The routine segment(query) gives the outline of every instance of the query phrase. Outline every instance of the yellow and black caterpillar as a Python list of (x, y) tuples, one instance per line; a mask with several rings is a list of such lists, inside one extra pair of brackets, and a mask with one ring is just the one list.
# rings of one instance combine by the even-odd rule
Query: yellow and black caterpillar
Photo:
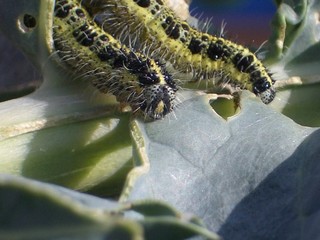
[(175, 68), (183, 72), (192, 73), (195, 79), (206, 79), (219, 78), (222, 83), (226, 81), (232, 85), (251, 91), (260, 97), (263, 102), (267, 104), (271, 102), (275, 97), (274, 80), (266, 68), (258, 58), (247, 48), (220, 37), (213, 36), (206, 33), (200, 32), (189, 26), (187, 22), (181, 20), (176, 16), (172, 10), (168, 8), (162, 0), (83, 0), (82, 3), (88, 10), (92, 16), (100, 16), (96, 18), (99, 25), (112, 33), (123, 41), (126, 41), (128, 36), (133, 39), (138, 43), (136, 47), (142, 49), (146, 48), (152, 52), (152, 55), (170, 61)]
[(55, 6), (53, 24), (53, 45), (60, 59), (67, 68), (76, 74), (90, 79), (94, 86), (98, 88), (100, 91), (114, 94), (119, 102), (129, 103), (134, 110), (142, 110), (146, 116), (155, 119), (161, 118), (173, 110), (177, 88), (171, 76), (166, 70), (162, 64), (157, 61), (147, 57), (139, 52), (135, 52), (123, 45), (117, 40), (100, 28), (92, 19), (81, 5), (80, 0), (55, 0)]

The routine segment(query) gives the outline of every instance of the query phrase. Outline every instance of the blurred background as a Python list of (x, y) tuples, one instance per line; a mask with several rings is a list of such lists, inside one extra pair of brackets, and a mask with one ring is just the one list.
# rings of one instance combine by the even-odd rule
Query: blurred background
[(201, 16), (202, 20), (210, 19), (214, 29), (220, 31), (222, 22), (226, 23), (225, 29), (227, 38), (237, 42), (237, 43), (244, 44), (249, 46), (258, 47), (269, 38), (271, 31), (271, 27), (270, 22), (276, 10), (276, 7), (273, 0), (223, 0), (225, 1), (217, 0), (192, 0), (190, 7), (191, 15)]
[[(227, 38), (238, 43), (246, 45), (251, 48), (258, 48), (262, 43), (268, 39), (271, 31), (270, 22), (275, 11), (275, 6), (272, 0), (193, 0), (190, 7), (192, 15), (199, 17), (204, 22), (209, 19), (212, 26), (211, 32), (220, 32), (222, 22), (226, 23), (224, 34)], [(4, 101), (10, 99), (25, 95), (31, 92), (41, 85), (41, 75), (15, 46), (7, 40), (3, 33), (0, 32), (0, 72), (0, 101)]]

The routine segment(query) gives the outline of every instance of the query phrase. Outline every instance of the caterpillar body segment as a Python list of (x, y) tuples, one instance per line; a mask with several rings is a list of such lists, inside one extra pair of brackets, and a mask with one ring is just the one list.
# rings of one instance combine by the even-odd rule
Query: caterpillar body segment
[(161, 118), (173, 110), (175, 103), (175, 94), (177, 90), (176, 85), (171, 76), (166, 70), (162, 64), (138, 52), (135, 52), (123, 45), (117, 40), (98, 26), (93, 20), (78, 0), (56, 0), (53, 24), (53, 44), (62, 64), (77, 75), (90, 79), (93, 85), (98, 88), (101, 92), (114, 94), (118, 101), (128, 103), (135, 110), (142, 110), (146, 116), (155, 119)]
[(221, 78), (219, 82), (227, 82), (242, 89), (247, 89), (259, 96), (263, 102), (267, 104), (271, 102), (275, 97), (274, 80), (271, 75), (261, 61), (248, 48), (223, 38), (200, 32), (189, 26), (187, 22), (179, 19), (172, 10), (168, 8), (162, 0), (83, 0), (83, 4), (89, 9), (91, 15), (99, 16), (100, 25), (111, 32), (124, 41), (129, 37), (134, 40), (138, 47), (149, 49), (154, 56), (170, 61), (175, 68), (183, 72), (192, 73), (195, 79), (211, 79), (219, 77)]

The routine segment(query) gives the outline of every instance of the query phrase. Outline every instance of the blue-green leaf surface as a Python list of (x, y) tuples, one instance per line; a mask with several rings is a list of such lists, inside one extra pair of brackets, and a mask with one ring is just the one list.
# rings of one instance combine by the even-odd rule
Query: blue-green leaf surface
[[(134, 200), (148, 198), (160, 199), (170, 203), (181, 211), (193, 213), (201, 218), (210, 229), (218, 232), (226, 239), (265, 239), (271, 235), (279, 239), (286, 239), (290, 236), (298, 236), (302, 233), (302, 229), (305, 225), (301, 220), (306, 209), (314, 209), (308, 214), (317, 214), (317, 208), (315, 204), (316, 198), (310, 199), (308, 203), (302, 206), (301, 201), (305, 196), (306, 191), (313, 196), (317, 193), (310, 193), (307, 187), (302, 187), (303, 184), (317, 184), (308, 181), (306, 165), (316, 164), (319, 159), (319, 143), (320, 139), (319, 130), (314, 128), (303, 127), (258, 101), (252, 94), (243, 94), (240, 113), (226, 121), (216, 114), (208, 105), (208, 96), (196, 96), (184, 102), (175, 114), (164, 120), (151, 123), (144, 123), (137, 121), (132, 124), (132, 133), (135, 140), (135, 157), (138, 166), (129, 174), (126, 191), (122, 194), (122, 199)], [(314, 226), (310, 225), (305, 228), (307, 232), (317, 231)]]
[[(171, 215), (164, 214), (173, 210), (171, 207), (158, 201), (146, 200), (142, 202), (121, 204), (96, 197), (80, 193), (57, 186), (8, 175), (0, 175), (0, 239), (96, 239), (124, 240), (129, 239), (135, 240), (150, 239), (170, 239), (174, 240), (195, 237), (201, 237), (200, 239), (208, 239), (215, 240), (219, 239), (217, 235), (208, 231), (193, 217), (183, 217), (184, 215), (179, 213)], [(151, 217), (142, 213), (147, 212), (151, 205), (155, 214)], [(140, 214), (133, 214), (133, 210), (138, 206)]]

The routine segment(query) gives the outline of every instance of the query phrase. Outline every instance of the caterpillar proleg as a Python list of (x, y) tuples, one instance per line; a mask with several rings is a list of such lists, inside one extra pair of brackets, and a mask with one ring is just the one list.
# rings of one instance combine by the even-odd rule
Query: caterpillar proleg
[(189, 26), (187, 22), (179, 19), (172, 10), (168, 8), (162, 0), (83, 0), (83, 4), (89, 9), (91, 15), (99, 16), (100, 25), (124, 41), (126, 37), (136, 39), (139, 47), (147, 46), (152, 51), (154, 56), (170, 61), (173, 66), (180, 71), (184, 72), (191, 73), (195, 79), (213, 79), (220, 75), (220, 82), (228, 82), (232, 85), (249, 90), (261, 98), (262, 102), (266, 104), (270, 103), (275, 97), (274, 80), (269, 72), (260, 60), (247, 48), (224, 38), (215, 36), (200, 32)]
[(91, 80), (92, 84), (102, 92), (114, 94), (118, 101), (128, 103), (135, 110), (142, 110), (146, 116), (155, 119), (161, 118), (173, 110), (175, 99), (176, 85), (171, 76), (166, 70), (162, 64), (138, 52), (135, 52), (123, 45), (117, 40), (98, 26), (89, 15), (78, 0), (55, 0), (55, 6), (53, 24), (53, 44), (61, 63), (68, 69), (74, 72), (78, 75)]

